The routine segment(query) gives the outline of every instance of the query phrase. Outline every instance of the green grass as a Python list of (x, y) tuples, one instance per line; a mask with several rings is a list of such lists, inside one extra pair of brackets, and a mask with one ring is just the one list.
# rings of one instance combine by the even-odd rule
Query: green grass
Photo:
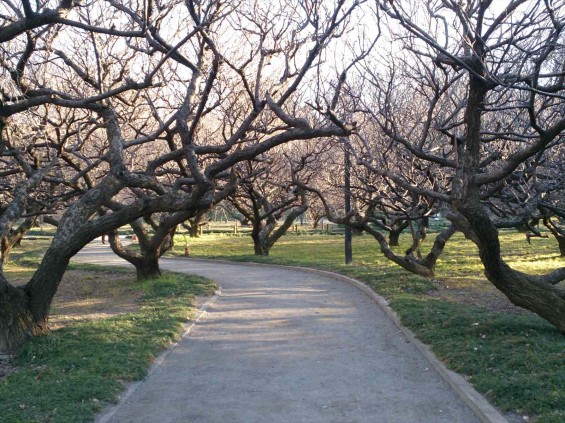
[[(215, 283), (205, 278), (168, 273), (161, 279), (144, 283), (142, 287), (144, 294), (136, 311), (110, 318), (71, 324), (48, 335), (34, 338), (25, 344), (14, 359), (18, 370), (0, 382), (0, 421), (5, 422), (91, 422), (106, 401), (114, 401), (118, 392), (122, 390), (125, 382), (142, 379), (156, 354), (178, 338), (181, 329), (194, 311), (193, 304), (194, 295), (212, 294), (216, 287)], [(96, 278), (104, 278), (106, 273), (97, 269)], [(132, 286), (140, 287), (131, 277)]]
[(9, 261), (23, 267), (36, 267), (41, 257), (50, 245), (52, 239), (48, 237), (32, 237), (32, 239), (24, 238), (21, 243), (21, 246), (13, 248), (9, 257)]
[(503, 410), (536, 417), (536, 422), (563, 422), (565, 417), (565, 338), (540, 318), (518, 315), (509, 316), (503, 313), (490, 312), (480, 308), (431, 299), (405, 297), (393, 300), (391, 305), (399, 314), (404, 325), (413, 330), (422, 341), (432, 346), (433, 351), (452, 369), (467, 376), (472, 384)]
[[(472, 304), (469, 298), (495, 297), (505, 301), (485, 278), (473, 244), (458, 234), (452, 239), (437, 266), (436, 281), (431, 281), (406, 272), (382, 256), (375, 241), (369, 236), (354, 237), (354, 264), (347, 267), (343, 263), (343, 238), (338, 236), (305, 236), (287, 235), (274, 246), (269, 257), (254, 257), (251, 240), (247, 237), (209, 236), (188, 240), (192, 256), (310, 267), (334, 271), (363, 281), (388, 300), (404, 324), (433, 349), (434, 353), (452, 369), (466, 376), (471, 383), (501, 410), (530, 416), (531, 420), (540, 423), (555, 423), (565, 421), (565, 337), (542, 319), (528, 312), (507, 312)], [(560, 257), (556, 242), (550, 239), (533, 239), (531, 244), (526, 243), (524, 234), (509, 232), (502, 234), (502, 248), (509, 265), (526, 272), (542, 273), (565, 265), (565, 260)], [(410, 241), (408, 236), (404, 236), (398, 249), (399, 254), (406, 249)], [(454, 292), (453, 299), (436, 299), (440, 288), (443, 293)], [(179, 241), (174, 254), (181, 255), (184, 245)], [(428, 249), (434, 235), (429, 235), (424, 251)]]

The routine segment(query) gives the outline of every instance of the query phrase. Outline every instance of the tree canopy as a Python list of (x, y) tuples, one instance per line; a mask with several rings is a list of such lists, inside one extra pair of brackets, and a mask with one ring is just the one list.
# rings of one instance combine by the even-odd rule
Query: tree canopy
[[(332, 220), (372, 234), (387, 257), (408, 270), (431, 277), (438, 258), (453, 232), (460, 231), (477, 244), (487, 278), (514, 303), (533, 311), (565, 333), (565, 267), (544, 275), (527, 275), (510, 268), (501, 255), (498, 228), (526, 227), (532, 237), (541, 235), (535, 224), (542, 221), (565, 254), (563, 183), (565, 72), (565, 5), (558, 2), (519, 0), (496, 2), (489, 0), (412, 2), (408, 1), (304, 0), (279, 2), (235, 1), (92, 0), (88, 2), (7, 0), (0, 5), (0, 225), (2, 264), (18, 239), (42, 215), (58, 227), (52, 243), (30, 281), (24, 287), (14, 287), (0, 270), (0, 350), (14, 349), (29, 336), (47, 331), (50, 304), (71, 257), (92, 239), (130, 223), (143, 239), (140, 255), (125, 251), (115, 236), (110, 238), (114, 251), (136, 264), (140, 277), (158, 275), (157, 259), (170, 245), (176, 226), (192, 218), (196, 223), (206, 211), (227, 200), (254, 224), (256, 252), (264, 254), (296, 217), (312, 206)], [(338, 196), (344, 151), (352, 156), (354, 211), (344, 216)], [(440, 213), (448, 218), (452, 225), (437, 237), (430, 253), (422, 257), (419, 244), (426, 235), (427, 218)], [(415, 242), (404, 257), (393, 252), (388, 241), (409, 226)], [(152, 226), (152, 238), (143, 232), (140, 218)]]

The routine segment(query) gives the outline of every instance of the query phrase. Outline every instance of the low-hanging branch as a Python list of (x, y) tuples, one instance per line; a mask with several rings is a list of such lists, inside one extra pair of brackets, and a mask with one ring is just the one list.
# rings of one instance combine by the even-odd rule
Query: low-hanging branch
[(374, 217), (367, 216), (363, 218), (358, 211), (353, 211), (347, 215), (342, 217), (337, 216), (330, 208), (322, 192), (315, 188), (300, 183), (301, 188), (314, 193), (319, 197), (323, 204), (325, 209), (327, 219), (334, 223), (346, 225), (352, 228), (360, 231), (364, 231), (374, 237), (379, 244), (381, 251), (386, 258), (412, 273), (432, 279), (435, 275), (435, 265), (449, 239), (457, 232), (453, 225), (449, 225), (445, 230), (438, 234), (430, 251), (423, 260), (413, 255), (414, 251), (408, 250), (405, 256), (399, 256), (391, 249), (386, 237), (382, 232), (376, 228), (382, 224)]

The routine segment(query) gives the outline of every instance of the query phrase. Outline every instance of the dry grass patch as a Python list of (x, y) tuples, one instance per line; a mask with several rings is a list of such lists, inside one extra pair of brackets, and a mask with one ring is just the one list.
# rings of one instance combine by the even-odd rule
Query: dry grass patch
[[(76, 268), (67, 270), (60, 284), (53, 301), (49, 320), (51, 329), (59, 329), (73, 323), (83, 322), (116, 316), (125, 313), (136, 311), (139, 306), (138, 299), (144, 294), (141, 284), (131, 277), (131, 273), (121, 269), (111, 270), (97, 270)], [(23, 285), (28, 282), (33, 273), (28, 267), (21, 266), (17, 263), (11, 263), (6, 266), (6, 272), (10, 277), (10, 282), (16, 285)]]
[(511, 303), (506, 296), (499, 291), (493, 289), (491, 284), (487, 285), (484, 280), (480, 280), (471, 287), (467, 286), (460, 286), (455, 279), (441, 279), (436, 282), (437, 290), (430, 290), (426, 295), (446, 301), (480, 307), (489, 311), (528, 315), (532, 313)]
[[(65, 274), (52, 304), (49, 321), (51, 330), (70, 327), (74, 324), (88, 322), (137, 311), (140, 304), (139, 300), (143, 295), (142, 285), (134, 280), (130, 274), (119, 270), (93, 272), (92, 270), (70, 269)], [(10, 275), (10, 281), (15, 285), (22, 285), (28, 282), (33, 273), (28, 267), (20, 266), (16, 261), (6, 265), (6, 273)], [(14, 372), (16, 368), (8, 355), (0, 355), (0, 380)]]
[(103, 278), (89, 270), (72, 269), (66, 273), (60, 285), (52, 306), (50, 318), (50, 329), (57, 329), (78, 322), (83, 322), (106, 318), (138, 310), (139, 306), (139, 299), (143, 294), (141, 285), (132, 281), (131, 275), (120, 272), (104, 272)]

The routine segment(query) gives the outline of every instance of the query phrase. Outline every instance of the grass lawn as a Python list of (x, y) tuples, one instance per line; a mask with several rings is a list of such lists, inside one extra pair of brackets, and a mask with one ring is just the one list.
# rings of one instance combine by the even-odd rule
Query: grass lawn
[[(318, 235), (286, 235), (274, 246), (269, 257), (255, 257), (250, 237), (224, 236), (205, 236), (188, 240), (192, 256), (310, 267), (334, 271), (363, 281), (388, 300), (405, 325), (415, 332), (420, 339), (431, 346), (436, 355), (452, 369), (466, 376), (469, 381), (493, 403), (505, 412), (514, 413), (521, 419), (543, 423), (565, 423), (565, 337), (536, 315), (515, 307), (484, 278), (475, 245), (458, 234), (451, 240), (437, 267), (437, 278), (432, 281), (410, 274), (383, 257), (375, 241), (367, 235), (354, 238), (354, 264), (347, 267), (343, 263), (343, 237)], [(527, 243), (523, 234), (509, 232), (502, 235), (502, 248), (509, 264), (520, 270), (532, 273), (542, 273), (565, 265), (565, 260), (560, 257), (556, 242), (549, 239), (532, 239), (532, 244)], [(185, 246), (181, 236), (173, 254), (182, 255)], [(408, 248), (409, 240), (407, 235), (401, 241), (400, 252)], [(431, 234), (423, 248), (425, 253), (433, 239)]]
[[(55, 299), (50, 320), (54, 329), (49, 335), (35, 338), (26, 343), (13, 360), (13, 372), (0, 378), (0, 422), (90, 422), (105, 403), (114, 401), (117, 393), (123, 389), (124, 383), (141, 379), (156, 355), (178, 338), (183, 326), (194, 311), (194, 295), (212, 295), (216, 287), (215, 283), (204, 278), (169, 273), (157, 281), (138, 283), (132, 270), (73, 265), (66, 274)], [(6, 273), (11, 281), (25, 282), (31, 274), (30, 268), (23, 265), (34, 261), (34, 254), (45, 248), (44, 241), (23, 242), (30, 247), (25, 254), (14, 251), (16, 257), (20, 254), (20, 261), (9, 266)]]

